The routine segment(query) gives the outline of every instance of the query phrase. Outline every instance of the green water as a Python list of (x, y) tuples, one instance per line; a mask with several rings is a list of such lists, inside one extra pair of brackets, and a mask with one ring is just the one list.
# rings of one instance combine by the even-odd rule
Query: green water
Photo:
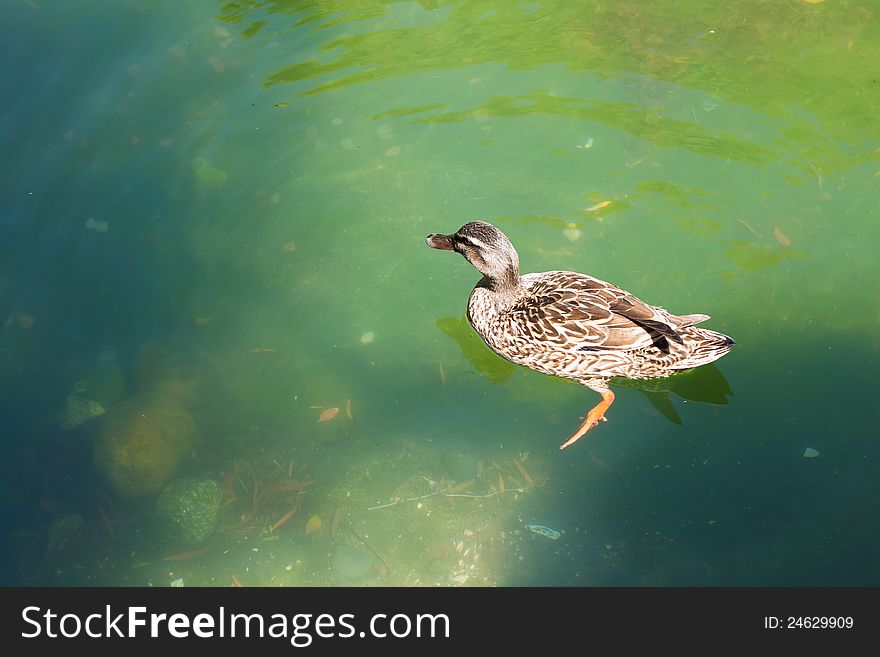
[[(880, 5), (870, 1), (619, 2), (265, 1), (202, 3), (15, 0), (0, 8), (0, 144), (0, 396), (3, 583), (33, 585), (233, 585), (430, 585), (880, 585), (880, 408), (878, 404), (880, 189)], [(732, 335), (739, 344), (713, 367), (653, 386), (620, 385), (608, 420), (568, 450), (557, 449), (599, 397), (590, 390), (511, 366), (489, 352), (464, 322), (465, 301), (478, 275), (461, 257), (428, 249), (425, 234), (452, 231), (474, 217), (500, 225), (519, 249), (523, 272), (568, 268), (609, 280), (674, 313), (710, 313), (709, 327)], [(108, 411), (143, 392), (160, 392), (194, 421), (200, 436), (173, 475), (215, 479), (225, 491), (216, 531), (198, 546), (174, 544), (157, 530), (154, 493), (129, 500), (114, 493), (92, 457), (106, 417), (71, 417), (70, 396)], [(355, 547), (367, 566), (347, 572), (338, 561)], [(538, 523), (563, 532), (557, 541), (527, 530)]]

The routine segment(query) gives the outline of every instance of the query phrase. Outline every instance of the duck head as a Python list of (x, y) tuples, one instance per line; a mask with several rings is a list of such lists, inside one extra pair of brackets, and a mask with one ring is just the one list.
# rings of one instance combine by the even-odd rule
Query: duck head
[(426, 242), (430, 247), (441, 250), (458, 252), (490, 281), (498, 282), (519, 283), (519, 261), (517, 252), (507, 237), (493, 225), (483, 221), (472, 221), (461, 227), (456, 233), (449, 235), (435, 233), (427, 236)]

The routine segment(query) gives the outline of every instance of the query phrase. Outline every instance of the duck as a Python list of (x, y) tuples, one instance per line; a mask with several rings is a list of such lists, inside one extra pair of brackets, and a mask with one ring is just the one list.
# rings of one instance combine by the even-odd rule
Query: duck
[(736, 341), (725, 334), (697, 326), (711, 318), (705, 314), (673, 315), (663, 307), (650, 305), (618, 286), (582, 273), (557, 270), (520, 275), (519, 255), (506, 235), (491, 223), (475, 219), (452, 234), (431, 233), (426, 238), (427, 245), (433, 249), (460, 253), (482, 276), (471, 292), (467, 305), (467, 321), (491, 350), (512, 363), (550, 375), (573, 380), (600, 394), (601, 400), (587, 414), (581, 425), (559, 448), (566, 449), (603, 421), (615, 398), (608, 384), (612, 378), (639, 379), (663, 378), (713, 362), (729, 352)]

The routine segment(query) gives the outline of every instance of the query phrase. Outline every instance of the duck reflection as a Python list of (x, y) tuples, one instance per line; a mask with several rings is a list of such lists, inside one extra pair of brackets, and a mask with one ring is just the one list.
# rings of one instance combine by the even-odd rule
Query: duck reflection
[[(719, 368), (713, 363), (665, 378), (648, 379), (611, 378), (611, 386), (637, 389), (668, 421), (681, 426), (683, 421), (672, 401), (673, 396), (691, 402), (715, 405), (726, 405), (733, 393), (729, 383)], [(492, 383), (506, 383), (517, 367), (490, 351), (472, 330), (465, 317), (460, 318), (444, 317), (436, 321), (436, 327), (457, 343), (463, 356), (471, 363), (478, 372), (488, 377)], [(565, 379), (553, 378), (557, 381), (577, 385), (576, 383)]]

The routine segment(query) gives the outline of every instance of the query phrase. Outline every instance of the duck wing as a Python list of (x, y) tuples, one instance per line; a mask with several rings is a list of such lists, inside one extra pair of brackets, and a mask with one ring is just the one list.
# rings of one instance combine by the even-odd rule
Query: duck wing
[(666, 350), (668, 346), (667, 340), (682, 343), (682, 339), (676, 329), (704, 316), (677, 318), (663, 309), (649, 305), (628, 292), (610, 283), (580, 273), (557, 271), (523, 276), (523, 282), (530, 295), (510, 311), (521, 316), (515, 323), (527, 327), (532, 339), (580, 350), (606, 349), (627, 350), (639, 349), (655, 344)]

